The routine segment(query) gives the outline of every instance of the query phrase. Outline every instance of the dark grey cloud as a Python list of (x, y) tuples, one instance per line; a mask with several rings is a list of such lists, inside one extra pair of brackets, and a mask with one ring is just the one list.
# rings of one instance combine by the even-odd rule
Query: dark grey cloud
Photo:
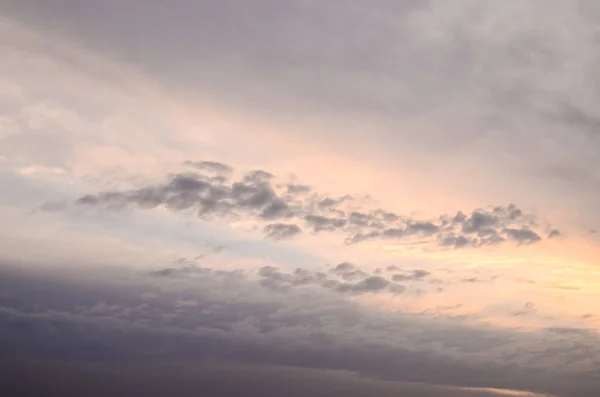
[(551, 230), (548, 235), (548, 238), (554, 238), (561, 237), (562, 235), (562, 234), (559, 230), (553, 229), (555, 230)]
[[(1, 269), (0, 285), (3, 293), (0, 303), (0, 361), (16, 365), (15, 356), (25, 360), (49, 360), (54, 364), (88, 361), (111, 366), (144, 361), (145, 365), (174, 364), (189, 360), (202, 365), (216, 361), (255, 366), (267, 365), (303, 367), (318, 371), (333, 369), (353, 371), (387, 380), (448, 384), (459, 386), (509, 388), (541, 391), (567, 397), (594, 396), (578, 393), (584, 390), (600, 391), (594, 365), (598, 347), (597, 335), (583, 330), (549, 329), (542, 338), (531, 333), (464, 326), (457, 323), (429, 320), (425, 317), (369, 310), (342, 298), (347, 294), (363, 294), (384, 291), (402, 292), (402, 286), (395, 291), (390, 288), (391, 282), (379, 276), (368, 276), (356, 283), (339, 282), (323, 289), (328, 295), (312, 290), (315, 283), (331, 277), (324, 273), (302, 269), (289, 272), (273, 267), (264, 267), (258, 270), (256, 279), (250, 272), (220, 272), (214, 269), (190, 274), (123, 278), (121, 274), (100, 277), (90, 274), (85, 279), (69, 278), (58, 274), (34, 275), (18, 270)], [(548, 359), (557, 355), (582, 367), (574, 373)], [(126, 378), (136, 372), (130, 369), (119, 372)], [(141, 371), (140, 376), (148, 377), (148, 371)]]
[(264, 227), (264, 232), (267, 237), (272, 239), (279, 240), (291, 238), (303, 232), (299, 226), (294, 224), (275, 223), (273, 224), (269, 224)]
[(531, 217), (526, 218), (522, 211), (513, 204), (503, 207), (495, 207), (487, 210), (479, 208), (468, 215), (461, 211), (454, 215), (444, 214), (439, 217), (439, 223), (428, 222), (403, 219), (398, 227), (388, 227), (382, 230), (375, 229), (369, 232), (356, 232), (345, 241), (350, 244), (358, 243), (363, 241), (382, 238), (389, 239), (396, 239), (408, 237), (412, 235), (435, 236), (438, 244), (443, 247), (461, 248), (470, 246), (474, 247), (504, 243), (507, 237), (520, 243), (526, 242), (530, 243), (538, 241), (533, 235), (525, 232), (516, 232), (512, 229), (506, 229), (504, 225), (522, 225), (520, 230), (527, 230), (536, 233), (529, 228)]
[(421, 269), (416, 269), (409, 273), (403, 274), (395, 274), (391, 277), (394, 281), (417, 280), (421, 280), (430, 275), (431, 273), (425, 270)]
[[(462, 222), (462, 228), (463, 232), (468, 233), (475, 233), (488, 228), (492, 228), (497, 225), (500, 221), (500, 219), (494, 215), (496, 209), (494, 209), (494, 213), (488, 213), (481, 211), (474, 211), (469, 218), (465, 218)], [(461, 219), (458, 214), (454, 219)]]
[(271, 174), (255, 172), (247, 174), (242, 182), (234, 182), (231, 187), (231, 199), (233, 203), (243, 209), (256, 209), (260, 210), (259, 217), (270, 219), (275, 219), (284, 216), (289, 209), (286, 202), (279, 197), (268, 182)]
[(289, 217), (291, 214), (291, 210), (288, 204), (284, 201), (280, 199), (271, 201), (267, 206), (266, 205), (263, 209), (260, 214), (260, 218), (265, 219), (278, 219), (284, 217)]
[(551, 111), (546, 114), (549, 119), (554, 122), (558, 122), (566, 125), (570, 127), (575, 127), (589, 133), (600, 134), (600, 116), (594, 109), (587, 109), (574, 103), (566, 102), (556, 104), (555, 110)]
[(330, 271), (331, 273), (340, 274), (346, 274), (349, 272), (354, 271), (356, 270), (356, 266), (348, 262), (343, 262), (336, 266), (332, 269)]
[[(346, 244), (356, 244), (361, 242), (379, 238), (382, 237), (389, 237), (389, 235), (379, 232), (374, 231), (367, 233), (357, 232), (350, 236), (345, 239)], [(395, 237), (400, 237), (404, 234), (404, 230), (400, 229), (393, 229), (399, 232), (393, 236)]]
[(349, 286), (350, 290), (357, 293), (370, 292), (377, 292), (385, 290), (391, 285), (390, 281), (380, 276), (371, 276), (366, 278), (355, 284)]
[(347, 281), (353, 281), (359, 279), (363, 279), (367, 277), (367, 273), (363, 272), (354, 265), (348, 262), (344, 262), (339, 264), (328, 272), (338, 276)]
[(195, 274), (207, 274), (212, 272), (212, 269), (204, 268), (193, 266), (186, 266), (184, 267), (171, 267), (157, 270), (150, 273), (151, 275), (156, 276), (162, 277), (183, 276), (187, 276)]
[(408, 228), (407, 226), (406, 232), (410, 234), (420, 234), (428, 236), (434, 235), (439, 231), (440, 227), (430, 222), (415, 222), (407, 224)]
[[(275, 175), (263, 170), (253, 170), (237, 180), (231, 181), (224, 177), (216, 179), (207, 174), (190, 172), (170, 175), (164, 183), (128, 191), (111, 191), (82, 196), (76, 202), (81, 205), (118, 209), (135, 206), (146, 209), (163, 206), (175, 211), (185, 211), (203, 217), (214, 215), (234, 218), (250, 217), (260, 221), (270, 221), (262, 230), (268, 237), (276, 239), (290, 238), (301, 233), (303, 226), (315, 233), (326, 232), (338, 232), (346, 234), (345, 243), (352, 244), (378, 239), (414, 241), (416, 239), (438, 245), (442, 248), (455, 248), (478, 247), (503, 243), (508, 240), (523, 244), (532, 244), (542, 239), (534, 229), (538, 223), (535, 216), (528, 214), (513, 204), (477, 209), (468, 214), (462, 211), (438, 216), (436, 220), (418, 219), (377, 209), (365, 211), (345, 209), (345, 204), (361, 207), (360, 200), (350, 195), (332, 199), (303, 185), (295, 184), (278, 185), (274, 183)], [(199, 161), (196, 168), (212, 170), (233, 169), (224, 164)], [(560, 231), (554, 229), (547, 238), (555, 238)]]
[(469, 245), (472, 245), (472, 241), (467, 237), (463, 235), (456, 236), (451, 234), (443, 237), (440, 242), (440, 245), (447, 247), (451, 247), (460, 248), (465, 247)]
[(581, 328), (567, 327), (549, 327), (544, 330), (551, 333), (562, 334), (572, 334), (579, 335), (587, 337), (592, 337), (592, 338), (596, 336), (595, 331), (592, 329)]
[(310, 215), (306, 215), (305, 220), (307, 224), (310, 228), (316, 232), (325, 231), (335, 231), (343, 228), (347, 223), (347, 219), (325, 217), (327, 216), (308, 214)]
[(339, 202), (335, 200), (330, 198), (325, 198), (321, 200), (320, 200), (318, 204), (320, 208), (327, 208), (335, 205)]
[(344, 294), (357, 295), (373, 293), (391, 293), (396, 295), (406, 291), (406, 287), (379, 275), (372, 276), (362, 271), (353, 264), (346, 262), (337, 265), (326, 273), (319, 271), (310, 271), (299, 268), (292, 272), (285, 272), (273, 266), (267, 266), (260, 268), (258, 274), (261, 278), (261, 284), (272, 289), (288, 291), (292, 287), (307, 286), (318, 287), (335, 292)]
[(504, 231), (508, 237), (515, 241), (516, 241), (520, 244), (530, 244), (541, 240), (541, 237), (537, 233), (532, 230), (525, 227), (520, 229), (510, 228), (504, 229)]
[(111, 208), (121, 208), (134, 205), (143, 208), (152, 208), (162, 205), (176, 211), (192, 210), (199, 215), (218, 214), (222, 215), (235, 214), (235, 210), (244, 210), (261, 219), (274, 219), (283, 218), (290, 214), (291, 210), (286, 202), (278, 196), (268, 181), (269, 174), (263, 171), (254, 171), (249, 173), (240, 181), (227, 185), (218, 180), (216, 181), (198, 173), (173, 174), (166, 183), (154, 186), (129, 191), (109, 192), (83, 196), (77, 200), (78, 204), (96, 206), (105, 206)]
[(369, 226), (371, 222), (371, 217), (367, 214), (360, 213), (356, 212), (351, 212), (348, 217), (348, 220), (350, 224), (358, 226)]
[[(403, 382), (388, 382), (362, 376), (346, 371), (320, 370), (286, 366), (252, 365), (241, 363), (183, 360), (154, 360), (150, 363), (139, 359), (126, 362), (98, 362), (82, 359), (67, 361), (41, 359), (37, 360), (0, 360), (0, 368), (5, 375), (0, 381), (0, 391), (11, 396), (41, 397), (50, 395), (98, 397), (109, 395), (143, 395), (149, 397), (157, 397), (167, 395), (177, 397), (197, 397), (199, 389), (204, 394), (217, 397), (225, 396), (238, 397), (272, 397), (281, 396), (281, 391), (286, 389), (286, 396), (297, 397), (308, 395), (318, 397), (364, 397), (368, 396), (393, 397), (400, 395), (415, 397), (496, 397), (496, 392), (481, 390), (467, 390), (455, 387)], [(531, 394), (531, 397), (545, 397)]]
[(253, 170), (248, 173), (244, 176), (243, 180), (248, 183), (252, 182), (257, 183), (263, 183), (268, 181), (275, 177), (274, 176), (274, 175), (266, 171), (262, 170)]
[(312, 189), (311, 187), (307, 185), (293, 184), (289, 184), (285, 187), (287, 188), (287, 193), (292, 194), (305, 194), (309, 193)]

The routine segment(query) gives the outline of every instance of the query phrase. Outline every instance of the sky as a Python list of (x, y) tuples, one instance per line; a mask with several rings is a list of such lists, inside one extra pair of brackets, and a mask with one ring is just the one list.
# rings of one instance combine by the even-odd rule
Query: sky
[(0, 0), (0, 368), (0, 388), (16, 395), (153, 395), (276, 396), (282, 392), (321, 396), (590, 397), (600, 394), (600, 109), (600, 3), (593, 0), (400, 0), (396, 1), (230, 0)]

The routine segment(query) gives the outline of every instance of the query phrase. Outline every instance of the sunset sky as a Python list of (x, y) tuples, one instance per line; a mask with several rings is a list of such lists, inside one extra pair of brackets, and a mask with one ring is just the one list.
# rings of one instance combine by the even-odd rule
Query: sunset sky
[[(212, 390), (213, 395), (277, 396), (281, 388), (319, 396), (427, 396), (488, 397), (508, 395), (583, 397), (600, 396), (600, 87), (600, 2), (589, 0), (350, 0), (326, 1), (304, 0), (0, 0), (0, 366), (13, 377), (0, 386), (59, 388), (88, 396), (119, 371), (123, 390), (154, 390), (152, 395), (195, 395), (200, 390)], [(70, 385), (56, 385), (55, 379), (80, 373)]]

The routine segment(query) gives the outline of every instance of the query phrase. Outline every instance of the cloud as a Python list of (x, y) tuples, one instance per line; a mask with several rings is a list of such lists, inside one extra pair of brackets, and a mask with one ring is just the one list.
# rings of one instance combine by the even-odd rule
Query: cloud
[(435, 234), (439, 231), (440, 227), (432, 223), (428, 222), (416, 222), (412, 223), (408, 223), (406, 231), (409, 234), (421, 234), (426, 236), (430, 236)]
[(285, 187), (287, 188), (287, 193), (290, 194), (304, 194), (309, 193), (312, 189), (311, 187), (307, 185), (293, 184), (289, 184)]
[(264, 232), (267, 237), (276, 240), (281, 240), (291, 238), (301, 233), (302, 232), (301, 228), (297, 225), (293, 224), (275, 223), (276, 224), (269, 224), (264, 227)]
[(204, 268), (193, 266), (186, 266), (182, 267), (171, 267), (157, 270), (150, 273), (151, 275), (156, 276), (163, 277), (184, 276), (188, 276), (196, 274), (208, 274), (213, 272), (213, 269), (208, 268)]
[[(9, 134), (2, 143), (4, 157), (32, 159), (47, 167), (61, 167), (97, 177), (94, 167), (83, 167), (91, 151), (82, 149), (104, 141), (150, 159), (132, 164), (114, 157), (115, 150), (97, 151), (105, 163), (143, 172), (148, 163), (176, 162), (204, 152), (219, 153), (242, 162), (271, 164), (275, 173), (280, 158), (294, 169), (293, 155), (317, 154), (300, 146), (282, 154), (258, 135), (270, 129), (292, 143), (290, 113), (315, 124), (300, 140), (315, 140), (323, 153), (331, 147), (364, 166), (401, 177), (381, 188), (407, 192), (387, 208), (406, 208), (408, 197), (433, 197), (460, 211), (437, 211), (430, 216), (403, 215), (358, 205), (352, 196), (334, 196), (296, 184), (278, 186), (272, 173), (259, 170), (232, 181), (233, 167), (207, 162), (188, 163), (189, 171), (170, 175), (161, 183), (136, 182), (131, 189), (83, 183), (66, 171), (63, 181), (76, 182), (67, 192), (93, 192), (80, 200), (81, 207), (164, 208), (194, 216), (249, 220), (272, 239), (328, 233), (354, 244), (426, 243), (431, 250), (472, 249), (493, 244), (528, 244), (557, 236), (520, 208), (535, 207), (545, 211), (577, 209), (582, 214), (600, 213), (571, 202), (594, 201), (598, 169), (597, 112), (599, 78), (595, 60), (597, 15), (588, 1), (547, 5), (542, 1), (484, 3), (470, 0), (413, 2), (337, 3), (294, 1), (260, 1), (251, 7), (228, 5), (221, 1), (181, 1), (173, 8), (156, 1), (108, 1), (100, 7), (86, 7), (74, 2), (10, 1), (2, 3), (3, 15), (16, 15), (50, 36), (42, 42), (56, 43), (51, 31), (72, 35), (87, 48), (101, 48), (159, 80), (142, 82), (143, 89), (104, 94), (114, 86), (130, 86), (129, 74), (114, 76), (98, 56), (83, 64), (77, 54), (54, 45), (36, 47), (39, 40), (30, 35), (14, 35), (2, 19), (2, 77), (24, 91), (26, 103), (0, 89), (2, 117), (9, 116)], [(16, 303), (11, 292), (2, 303), (22, 309), (6, 314), (11, 328), (0, 333), (7, 347), (15, 340), (49, 354), (66, 351), (94, 356), (143, 351), (142, 343), (157, 352), (199, 353), (212, 344), (236, 357), (281, 357), (299, 364), (366, 367), (379, 375), (396, 370), (406, 376), (444, 377), (438, 373), (454, 369), (443, 360), (407, 360), (403, 349), (438, 349), (473, 365), (455, 378), (502, 379), (479, 371), (481, 362), (497, 364), (526, 383), (540, 375), (550, 381), (569, 371), (596, 370), (594, 358), (580, 356), (581, 341), (562, 344), (556, 333), (530, 338), (524, 332), (502, 334), (408, 321), (406, 313), (386, 313), (384, 317), (353, 315), (335, 299), (387, 301), (387, 294), (412, 285), (393, 285), (395, 276), (428, 280), (408, 271), (374, 276), (353, 268), (339, 272), (277, 268), (258, 274), (226, 275), (182, 262), (151, 276), (153, 304), (134, 301), (146, 292), (137, 290), (134, 299), (110, 282), (102, 293), (87, 285), (71, 297), (64, 291), (42, 294), (46, 287), (24, 289), (39, 297)], [(246, 112), (257, 119), (262, 129), (243, 128), (221, 140), (210, 136), (213, 122), (191, 123), (194, 138), (170, 137), (186, 127), (160, 118), (161, 111), (185, 119), (175, 100), (146, 102), (154, 87), (196, 98)], [(529, 177), (536, 169), (564, 164), (570, 181), (586, 189), (557, 189), (556, 194), (547, 194), (554, 184)], [(335, 179), (345, 170), (343, 161), (321, 165), (315, 157), (314, 169)], [(476, 204), (507, 203), (515, 197), (520, 204), (470, 210), (459, 202), (466, 199)], [(160, 147), (190, 146), (176, 155), (147, 146), (153, 136)], [(422, 181), (402, 172), (401, 163), (421, 171)], [(143, 122), (114, 124), (113, 114)], [(245, 135), (253, 145), (235, 144), (233, 137)], [(204, 120), (212, 110), (203, 105), (198, 119)], [(349, 120), (349, 128), (338, 128), (337, 117)], [(266, 282), (287, 288), (272, 291), (261, 285)], [(199, 302), (197, 307), (177, 307), (177, 302)], [(286, 120), (275, 129), (264, 120)], [(94, 127), (97, 122), (113, 126), (106, 131)], [(57, 239), (45, 240), (56, 251)], [(348, 342), (337, 351), (339, 340)]]
[(472, 242), (469, 238), (462, 235), (456, 236), (451, 234), (443, 237), (440, 242), (440, 246), (459, 248), (465, 247), (472, 244)]
[(530, 229), (525, 227), (520, 229), (508, 228), (504, 229), (504, 231), (512, 240), (516, 241), (520, 244), (530, 244), (541, 240), (541, 237), (535, 232)]
[[(430, 275), (431, 273), (425, 270), (421, 269), (417, 269), (407, 274), (396, 274), (392, 276), (393, 281), (417, 280), (421, 280)], [(392, 270), (400, 270), (394, 267), (393, 266)], [(389, 271), (389, 266), (388, 269)]]
[(557, 238), (562, 236), (562, 233), (558, 230), (554, 229), (549, 232), (548, 236), (549, 240), (551, 238)]
[[(361, 304), (342, 298), (390, 291), (391, 282), (380, 276), (368, 276), (357, 282), (339, 282), (315, 289), (319, 284), (334, 280), (335, 274), (301, 269), (289, 272), (272, 266), (265, 266), (255, 273), (248, 271), (219, 272), (215, 270), (175, 273), (160, 277), (118, 272), (100, 278), (90, 272), (82, 279), (2, 270), (0, 285), (8, 297), (0, 308), (0, 349), (4, 359), (16, 357), (51, 360), (56, 363), (80, 360), (120, 364), (137, 360), (156, 365), (162, 361), (192, 360), (196, 363), (217, 361), (251, 365), (298, 366), (318, 371), (329, 369), (347, 370), (391, 381), (412, 381), (471, 387), (487, 387), (531, 390), (568, 396), (575, 395), (578, 390), (598, 390), (597, 370), (598, 338), (594, 333), (577, 330), (550, 329), (542, 335), (528, 332), (497, 329), (390, 311), (367, 309)], [(559, 363), (548, 358), (557, 355), (564, 357)], [(352, 270), (350, 266), (341, 266), (342, 271)]]
[(486, 213), (482, 211), (474, 211), (469, 218), (465, 217), (463, 219), (463, 215), (464, 214), (460, 213), (453, 219), (460, 223), (462, 219), (462, 229), (464, 233), (474, 233), (479, 232), (485, 228), (492, 228), (497, 225), (501, 221), (498, 217), (494, 215), (495, 211), (492, 213)]
[(529, 315), (533, 314), (537, 312), (537, 310), (535, 306), (532, 302), (526, 302), (523, 307), (522, 309), (516, 310), (511, 312), (511, 316), (516, 317)]
[(584, 108), (573, 103), (565, 102), (556, 104), (556, 108), (553, 112), (548, 112), (547, 117), (554, 122), (559, 122), (567, 126), (572, 127), (574, 126), (588, 133), (597, 134), (600, 129), (600, 115), (595, 115), (593, 111)]
[[(127, 362), (98, 362), (82, 359), (67, 361), (41, 359), (37, 360), (20, 360), (16, 362), (0, 361), (0, 368), (6, 375), (0, 383), (0, 389), (12, 396), (26, 395), (32, 397), (48, 396), (48, 389), (62, 395), (84, 395), (90, 397), (98, 397), (113, 393), (119, 395), (135, 395), (143, 392), (144, 396), (153, 397), (168, 395), (176, 397), (192, 396), (200, 390), (211, 396), (252, 397), (275, 397), (281, 395), (281, 390), (286, 390), (286, 395), (292, 397), (306, 396), (357, 397), (376, 395), (380, 397), (391, 397), (401, 395), (424, 397), (444, 396), (449, 397), (499, 397), (505, 394), (510, 396), (512, 391), (467, 389), (457, 387), (404, 382), (388, 382), (358, 375), (349, 371), (320, 370), (287, 366), (252, 365), (240, 363), (205, 361), (198, 362), (187, 359), (173, 361), (155, 360), (150, 363), (143, 360), (131, 360)], [(540, 394), (533, 394), (529, 397), (546, 397)], [(24, 373), (28, 374), (27, 380), (23, 377)]]
[(208, 171), (213, 172), (220, 175), (229, 175), (232, 173), (233, 169), (229, 166), (225, 164), (219, 162), (209, 161), (196, 161), (198, 162), (190, 161), (186, 161), (184, 164), (192, 166), (202, 171)]
[(231, 193), (230, 197), (232, 201), (231, 205), (236, 206), (242, 209), (259, 210), (257, 217), (265, 219), (276, 219), (286, 217), (289, 213), (290, 208), (286, 202), (278, 196), (271, 186), (268, 180), (272, 178), (272, 175), (263, 171), (254, 171), (247, 174), (242, 181), (233, 183), (231, 187)]
[[(543, 239), (532, 228), (536, 223), (536, 218), (530, 214), (526, 214), (514, 204), (477, 209), (468, 214), (459, 211), (454, 214), (442, 214), (435, 220), (423, 220), (378, 209), (368, 209), (351, 195), (346, 195), (340, 198), (330, 198), (304, 185), (295, 184), (279, 185), (274, 183), (275, 175), (263, 170), (255, 170), (245, 174), (241, 179), (231, 181), (223, 176), (216, 179), (204, 173), (190, 172), (170, 175), (164, 183), (127, 191), (112, 191), (85, 195), (76, 200), (79, 205), (112, 208), (116, 209), (132, 206), (148, 209), (163, 206), (175, 211), (186, 211), (202, 217), (213, 215), (236, 218), (249, 217), (258, 221), (271, 222), (262, 227), (266, 236), (273, 239), (291, 238), (302, 232), (302, 224), (314, 233), (333, 232), (346, 233), (345, 242), (349, 245), (371, 240), (412, 240), (420, 238), (440, 247), (461, 248), (501, 244), (508, 240), (523, 244), (531, 244)], [(201, 161), (192, 163), (200, 170), (234, 170), (230, 166), (219, 163)], [(349, 204), (365, 207), (362, 211), (344, 207)], [(558, 230), (554, 230), (548, 238), (556, 237)]]
[(346, 225), (347, 221), (346, 219), (336, 218), (332, 218), (320, 215), (309, 214), (305, 216), (305, 220), (308, 226), (312, 228), (314, 232), (327, 231), (335, 231), (341, 229)]
[(341, 277), (342, 278), (347, 281), (352, 281), (358, 279), (362, 279), (367, 277), (367, 273), (363, 272), (354, 265), (348, 262), (344, 262), (339, 264), (328, 272)]
[(380, 276), (370, 276), (353, 285), (349, 285), (348, 287), (351, 291), (356, 293), (371, 292), (378, 292), (386, 289), (390, 286), (390, 281)]
[(571, 334), (594, 338), (596, 336), (593, 330), (589, 329), (580, 328), (566, 327), (550, 327), (545, 329), (547, 332), (565, 335), (571, 335)]
[(466, 277), (468, 278), (463, 278), (461, 281), (465, 283), (476, 283), (485, 282), (479, 278), (475, 277)]
[(259, 269), (258, 274), (261, 279), (261, 284), (271, 289), (289, 291), (291, 287), (309, 286), (316, 287), (342, 294), (357, 295), (376, 293), (390, 293), (396, 295), (405, 292), (407, 288), (388, 279), (378, 275), (372, 276), (362, 271), (352, 264), (347, 262), (343, 262), (331, 269), (326, 273), (319, 271), (311, 271), (299, 268), (290, 273), (282, 271), (276, 267), (272, 266), (265, 266)]

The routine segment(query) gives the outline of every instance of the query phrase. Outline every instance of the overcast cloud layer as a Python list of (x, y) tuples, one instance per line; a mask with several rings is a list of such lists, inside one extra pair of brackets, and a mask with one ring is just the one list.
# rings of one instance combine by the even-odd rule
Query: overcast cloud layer
[(73, 360), (205, 360), (230, 361), (249, 364), (296, 366), (312, 368), (349, 370), (390, 380), (428, 382), (459, 386), (505, 388), (576, 393), (592, 390), (598, 387), (597, 372), (600, 367), (597, 335), (585, 329), (551, 328), (531, 334), (482, 326), (470, 326), (459, 321), (435, 321), (428, 317), (368, 309), (341, 298), (340, 294), (360, 294), (386, 292), (401, 293), (387, 277), (362, 275), (350, 277), (350, 264), (340, 264), (321, 276), (300, 271), (288, 275), (274, 268), (262, 267), (256, 272), (241, 270), (223, 271), (198, 267), (169, 268), (142, 274), (121, 275), (121, 281), (104, 284), (120, 275), (95, 274), (96, 281), (70, 276), (67, 282), (56, 276), (34, 276), (13, 270), (3, 274), (4, 307), (1, 314), (4, 325), (1, 337), (4, 355), (66, 362)]
[(114, 0), (2, 0), (0, 4), (0, 362), (0, 387), (8, 395), (191, 395), (201, 389), (214, 396), (302, 394), (337, 396), (382, 395), (477, 397), (516, 395), (591, 397), (600, 395), (600, 266), (600, 172), (600, 40), (600, 7), (595, 0), (431, 0), (326, 2), (307, 0), (205, 1)]

